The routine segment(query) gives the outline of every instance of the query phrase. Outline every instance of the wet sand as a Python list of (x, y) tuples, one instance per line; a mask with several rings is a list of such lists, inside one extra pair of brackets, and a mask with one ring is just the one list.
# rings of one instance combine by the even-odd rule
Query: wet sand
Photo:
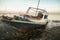
[(30, 31), (29, 35), (28, 33), (24, 33), (26, 34), (20, 32), (17, 28), (5, 23), (1, 21), (0, 22), (0, 40), (31, 40), (40, 39), (40, 33), (38, 32), (34, 32)]
[(5, 23), (0, 21), (0, 40), (4, 40), (9, 39), (9, 40), (13, 38), (19, 37), (19, 32), (13, 27), (7, 24), (5, 24)]
[(46, 32), (43, 33), (42, 35), (42, 37), (43, 35), (42, 40), (60, 40), (60, 26), (56, 26), (58, 27), (54, 27), (50, 29), (47, 29)]
[[(28, 35), (27, 33), (25, 34), (23, 34), (17, 30), (17, 28), (7, 24), (1, 21), (0, 22), (0, 40), (60, 40), (60, 26), (52, 26), (52, 28), (47, 28), (46, 31), (41, 34), (38, 32), (33, 32), (35, 33), (31, 32), (33, 33)], [(49, 27), (50, 27), (50, 26), (49, 25)]]
[(45, 31), (42, 35), (42, 40), (60, 40), (60, 23), (58, 22), (49, 22), (47, 26), (46, 33)]

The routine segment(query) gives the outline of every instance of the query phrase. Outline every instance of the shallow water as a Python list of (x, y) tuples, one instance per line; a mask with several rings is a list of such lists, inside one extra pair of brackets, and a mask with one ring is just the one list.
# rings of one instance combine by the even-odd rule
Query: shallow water
[[(47, 28), (51, 28), (55, 27), (60, 26), (60, 22), (53, 22), (53, 20), (49, 20), (49, 22), (47, 26)], [(58, 21), (58, 20), (57, 19), (57, 21)]]

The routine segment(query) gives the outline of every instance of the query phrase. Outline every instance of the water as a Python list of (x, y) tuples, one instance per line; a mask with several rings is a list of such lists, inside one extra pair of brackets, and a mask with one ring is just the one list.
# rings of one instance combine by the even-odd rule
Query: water
[[(47, 28), (51, 28), (55, 27), (60, 26), (60, 22), (59, 20), (49, 20), (49, 22), (47, 26)], [(58, 21), (59, 21), (59, 22), (55, 22)]]
[(51, 20), (60, 20), (60, 13), (50, 13), (52, 14), (48, 14), (48, 19)]
[(48, 20), (49, 22), (47, 26), (49, 28), (60, 26), (60, 13), (52, 13), (48, 14)]

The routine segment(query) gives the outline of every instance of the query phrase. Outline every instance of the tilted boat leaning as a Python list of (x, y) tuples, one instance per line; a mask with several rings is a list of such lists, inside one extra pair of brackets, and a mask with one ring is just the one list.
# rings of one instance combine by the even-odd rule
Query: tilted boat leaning
[[(10, 25), (14, 26), (18, 28), (22, 29), (35, 28), (45, 28), (46, 24), (47, 26), (48, 20), (47, 15), (48, 17), (47, 11), (46, 11), (43, 9), (39, 9), (30, 7), (29, 8), (26, 13), (25, 15), (21, 16), (16, 16), (15, 14), (14, 18), (11, 18), (6, 16), (2, 16), (3, 18), (3, 20), (2, 21), (9, 24)], [(35, 10), (37, 9), (37, 11)]]

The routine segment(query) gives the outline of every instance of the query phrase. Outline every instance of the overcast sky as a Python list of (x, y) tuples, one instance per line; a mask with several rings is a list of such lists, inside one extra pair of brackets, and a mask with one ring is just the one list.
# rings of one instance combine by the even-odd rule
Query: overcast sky
[[(15, 11), (26, 11), (28, 7), (37, 7), (37, 4), (38, 0), (0, 0), (0, 10), (8, 10), (12, 11), (10, 10)], [(58, 13), (56, 12), (60, 13), (60, 0), (40, 0), (40, 4), (39, 8), (45, 9), (49, 12), (53, 12)]]

